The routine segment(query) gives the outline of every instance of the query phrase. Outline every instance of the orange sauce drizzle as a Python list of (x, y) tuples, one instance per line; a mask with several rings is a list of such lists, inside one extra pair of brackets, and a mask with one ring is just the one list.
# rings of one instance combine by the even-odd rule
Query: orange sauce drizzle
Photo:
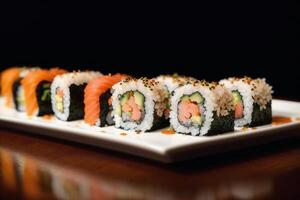
[(175, 134), (175, 131), (172, 129), (164, 129), (166, 130), (162, 130), (161, 133), (167, 135), (171, 135)]
[(125, 132), (119, 134), (122, 136), (126, 136), (127, 134), (128, 133), (123, 133)]
[(51, 115), (45, 115), (41, 117), (45, 120), (50, 120), (54, 117)]
[(278, 116), (274, 116), (272, 119), (272, 125), (279, 125), (288, 123), (292, 122), (292, 119), (289, 117)]

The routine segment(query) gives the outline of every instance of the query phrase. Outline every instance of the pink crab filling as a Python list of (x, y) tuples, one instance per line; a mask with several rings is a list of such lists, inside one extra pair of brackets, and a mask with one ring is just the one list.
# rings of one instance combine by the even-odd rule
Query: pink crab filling
[(240, 101), (240, 103), (237, 103), (235, 106), (235, 118), (238, 119), (242, 118), (243, 116), (243, 112), (244, 108), (243, 110), (243, 105)]
[(180, 121), (184, 123), (188, 121), (192, 116), (199, 116), (201, 115), (199, 106), (195, 103), (190, 101), (181, 101), (179, 104), (178, 111), (179, 109), (179, 115), (178, 117)]
[(140, 120), (142, 115), (141, 108), (135, 103), (135, 99), (134, 96), (130, 96), (129, 100), (124, 104), (122, 110), (128, 113), (131, 113), (131, 119), (135, 121), (136, 121)]

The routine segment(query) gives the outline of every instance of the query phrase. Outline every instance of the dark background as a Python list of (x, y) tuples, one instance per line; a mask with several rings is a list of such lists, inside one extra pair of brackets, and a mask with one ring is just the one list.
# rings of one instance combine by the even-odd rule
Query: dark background
[(299, 20), (297, 7), (286, 3), (269, 2), (251, 3), (242, 2), (230, 4), (226, 3), (202, 4), (175, 3), (161, 4), (146, 3), (130, 5), (127, 1), (122, 3), (114, 2), (110, 5), (97, 3), (56, 3), (36, 0), (19, 2), (11, 1), (0, 6), (0, 17), (1, 23), (0, 64), (2, 68), (14, 65), (39, 65), (46, 67), (56, 65), (70, 69), (97, 69), (105, 73), (110, 72), (120, 72), (132, 74), (138, 76), (155, 76), (161, 73), (177, 73), (194, 76), (201, 79), (216, 80), (229, 76), (242, 76), (265, 77), (274, 86), (275, 96), (295, 98), (300, 99), (300, 80), (297, 72), (299, 52), (298, 50)]

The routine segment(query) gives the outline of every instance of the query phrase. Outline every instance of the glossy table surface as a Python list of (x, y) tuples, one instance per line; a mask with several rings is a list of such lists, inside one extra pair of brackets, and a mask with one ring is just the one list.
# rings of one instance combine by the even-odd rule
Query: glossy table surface
[(165, 200), (176, 199), (300, 199), (300, 138), (292, 138), (246, 149), (207, 157), (203, 157), (188, 161), (170, 164), (163, 164), (148, 160), (107, 150), (87, 146), (79, 144), (0, 127), (0, 199), (139, 199), (161, 199)]

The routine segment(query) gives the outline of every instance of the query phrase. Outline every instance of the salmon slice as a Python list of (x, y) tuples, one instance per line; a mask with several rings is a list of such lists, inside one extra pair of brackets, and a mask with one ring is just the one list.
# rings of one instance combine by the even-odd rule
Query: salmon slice
[(111, 76), (109, 75), (96, 78), (90, 81), (87, 85), (84, 92), (84, 105), (85, 103), (84, 110), (84, 120), (87, 124), (91, 125), (95, 125), (97, 121), (99, 118), (101, 109), (99, 99), (102, 94), (111, 89), (113, 85), (119, 82), (123, 79), (127, 77), (127, 75), (120, 74), (116, 74)]
[(55, 77), (55, 76), (63, 74), (67, 72), (67, 71), (62, 69), (56, 68), (52, 68), (54, 69), (46, 70), (38, 70), (31, 72), (26, 76), (22, 79), (21, 83), (24, 89), (25, 94), (26, 108), (26, 112), (29, 116), (33, 115), (38, 108), (38, 104), (36, 94), (36, 89), (40, 82), (45, 81), (52, 82)]
[(13, 90), (12, 88), (15, 81), (19, 78), (20, 74), (24, 68), (14, 67), (12, 68), (10, 68), (3, 71), (1, 75), (1, 95), (5, 97), (5, 105), (8, 107), (13, 107)]

